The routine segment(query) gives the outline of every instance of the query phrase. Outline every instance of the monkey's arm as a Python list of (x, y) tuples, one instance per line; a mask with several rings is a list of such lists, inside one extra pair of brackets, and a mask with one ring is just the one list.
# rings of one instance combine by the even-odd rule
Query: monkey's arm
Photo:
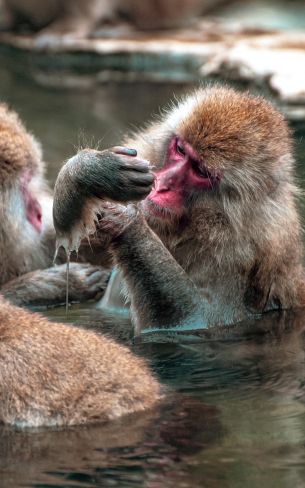
[[(59, 237), (73, 243), (73, 234), (76, 228), (83, 233), (88, 221), (93, 220), (95, 211), (99, 213), (98, 235), (102, 241), (107, 240), (111, 246), (114, 257), (123, 272), (131, 295), (132, 311), (138, 331), (144, 328), (177, 327), (202, 328), (206, 325), (204, 319), (204, 304), (199, 292), (187, 275), (155, 234), (149, 228), (141, 214), (135, 212), (132, 206), (125, 207), (100, 200), (108, 199), (123, 202), (142, 199), (150, 192), (153, 178), (147, 161), (138, 160), (124, 148), (120, 148), (118, 154), (111, 150), (99, 152), (87, 150), (83, 151), (69, 161), (62, 169), (56, 181), (53, 211), (55, 228)], [(100, 198), (98, 210), (93, 198)], [(87, 211), (90, 217), (87, 221)]]
[(72, 250), (78, 248), (80, 240), (94, 230), (94, 219), (99, 212), (100, 200), (109, 200), (119, 202), (137, 201), (143, 199), (151, 190), (154, 177), (150, 170), (149, 162), (136, 157), (138, 151), (122, 147), (115, 147), (109, 150), (99, 151), (87, 149), (81, 151), (64, 165), (57, 178), (54, 191), (53, 212), (54, 223), (56, 230), (57, 238), (62, 241), (68, 242), (67, 249)]
[[(66, 299), (66, 265), (64, 264), (42, 270), (38, 270), (31, 272), (25, 274), (8, 282), (0, 289), (0, 293), (12, 303), (21, 306), (52, 306), (64, 304)], [(100, 297), (103, 293), (106, 287), (109, 276), (109, 271), (106, 271), (100, 267), (87, 264), (75, 263), (71, 263), (69, 274), (69, 302), (79, 302)]]
[[(149, 193), (153, 179), (148, 169), (148, 163), (135, 158), (136, 151), (118, 147), (104, 152), (87, 150), (81, 152), (66, 164), (60, 173), (56, 185), (54, 198), (55, 220), (59, 229), (71, 229), (76, 222), (81, 219), (84, 203), (89, 199), (91, 203), (93, 198), (98, 201), (102, 197), (112, 198), (116, 197), (124, 201), (132, 198), (136, 200)], [(19, 305), (57, 305), (65, 302), (66, 288), (66, 269), (64, 265), (34, 271), (12, 280), (6, 284), (0, 291), (12, 302)], [(73, 301), (84, 301), (101, 295), (105, 288), (109, 273), (99, 267), (78, 263), (72, 263), (70, 270), (69, 298)], [(111, 267), (111, 257), (108, 251), (108, 244), (107, 240), (102, 241), (92, 236), (89, 243), (86, 239), (81, 242), (77, 258), (82, 261), (101, 264)], [(42, 244), (45, 254), (46, 262), (51, 266), (55, 250), (55, 236), (54, 229), (51, 225), (46, 229), (42, 239)], [(65, 261), (65, 256), (60, 256), (59, 262)], [(135, 185), (132, 181), (136, 181), (139, 186)], [(71, 260), (77, 257), (72, 254)], [(56, 214), (61, 217), (56, 220)]]
[[(127, 210), (129, 214), (128, 218), (130, 223), (112, 240), (111, 247), (116, 263), (122, 272), (130, 295), (132, 316), (138, 333), (145, 329), (149, 331), (163, 328), (170, 329), (180, 327), (192, 329), (198, 328), (202, 329), (207, 326), (204, 316), (204, 301), (195, 285), (156, 235), (149, 227), (141, 214), (129, 206)], [(120, 219), (121, 224), (125, 219), (124, 214)], [(130, 217), (130, 212), (136, 213)], [(107, 220), (112, 218), (106, 215)]]

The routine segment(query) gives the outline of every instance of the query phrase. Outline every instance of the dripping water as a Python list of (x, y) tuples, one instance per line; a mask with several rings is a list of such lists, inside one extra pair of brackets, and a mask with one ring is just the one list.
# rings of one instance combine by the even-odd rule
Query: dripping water
[(56, 242), (56, 249), (54, 258), (53, 263), (55, 266), (56, 262), (56, 258), (57, 258), (60, 247), (63, 247), (65, 251), (67, 260), (66, 263), (66, 286), (65, 305), (66, 315), (68, 315), (69, 303), (69, 276), (70, 262), (71, 250), (67, 243), (67, 239), (57, 239)]
[(66, 315), (68, 315), (69, 303), (69, 275), (70, 261), (70, 257), (71, 253), (68, 249), (67, 254), (66, 273), (66, 302), (65, 307), (66, 311)]
[(76, 256), (78, 257), (78, 250), (82, 239), (87, 238), (91, 250), (93, 254), (93, 252), (90, 240), (90, 234), (93, 234), (96, 230), (96, 215), (99, 210), (99, 206), (100, 202), (98, 202), (98, 205), (93, 205), (92, 208), (88, 209), (87, 222), (80, 221), (80, 223), (69, 230), (66, 234), (59, 236), (57, 234), (56, 243), (56, 249), (53, 264), (55, 264), (56, 259), (58, 255), (59, 250), (62, 246), (65, 251), (67, 260), (66, 265), (66, 290), (65, 305), (66, 315), (68, 315), (69, 303), (69, 276), (70, 260), (71, 252), (76, 252)]

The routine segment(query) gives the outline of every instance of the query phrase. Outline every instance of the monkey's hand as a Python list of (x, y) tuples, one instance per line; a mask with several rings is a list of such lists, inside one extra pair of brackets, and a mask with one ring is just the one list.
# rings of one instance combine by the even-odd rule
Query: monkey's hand
[(105, 200), (124, 203), (130, 201), (135, 201), (143, 199), (150, 193), (154, 179), (148, 161), (137, 158), (136, 150), (118, 146), (108, 150), (100, 151), (85, 149), (69, 160), (59, 173), (55, 186), (53, 208), (54, 225), (59, 238), (69, 242), (68, 249), (75, 249), (82, 238), (91, 233), (95, 229), (93, 224), (96, 215), (100, 214)]
[[(65, 303), (66, 291), (66, 265), (64, 264), (43, 270), (39, 270), (28, 273), (8, 282), (1, 290), (1, 294), (5, 296), (11, 303), (21, 306), (32, 306), (36, 307), (43, 306), (57, 306)], [(76, 302), (86, 301), (90, 299), (97, 299), (101, 297), (106, 287), (109, 277), (109, 272), (98, 266), (93, 266), (88, 264), (70, 263), (69, 278), (69, 302)]]
[(126, 206), (109, 202), (103, 202), (102, 206), (101, 206), (96, 227), (97, 229), (97, 237), (103, 242), (111, 243), (111, 241), (123, 233), (128, 226), (140, 215), (140, 211), (135, 204), (130, 204)]
[(122, 203), (132, 201), (137, 201), (146, 197), (151, 191), (154, 178), (148, 161), (136, 157), (138, 152), (134, 149), (130, 149), (125, 147), (118, 146), (107, 150), (101, 151), (85, 149), (69, 160), (59, 173), (56, 184), (55, 191), (58, 191), (63, 183), (75, 190), (84, 197), (95, 197)]

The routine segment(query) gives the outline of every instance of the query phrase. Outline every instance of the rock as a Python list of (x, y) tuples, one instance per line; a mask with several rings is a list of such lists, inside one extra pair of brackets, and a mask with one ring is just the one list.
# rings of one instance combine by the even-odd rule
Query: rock
[(47, 85), (90, 88), (95, 84), (114, 79), (119, 80), (143, 80), (177, 82), (192, 82), (212, 75), (223, 78), (253, 83), (277, 96), (288, 114), (293, 118), (305, 118), (303, 106), (305, 99), (305, 32), (285, 31), (246, 27), (242, 24), (234, 21), (206, 18), (194, 24), (192, 28), (179, 30), (148, 33), (132, 31), (127, 35), (126, 30), (117, 28), (116, 37), (109, 37), (109, 32), (103, 37), (94, 37), (89, 39), (59, 38), (47, 44), (42, 45), (36, 42), (35, 36), (24, 36), (0, 33), (0, 50), (8, 60), (13, 49), (15, 60), (19, 52), (18, 63), (25, 63), (30, 68), (28, 72), (40, 83)]
[(255, 37), (239, 40), (233, 43), (230, 48), (226, 49), (218, 55), (210, 58), (210, 60), (201, 67), (201, 74), (205, 76), (213, 74), (229, 77), (237, 79), (264, 83), (279, 96), (282, 101), (293, 103), (303, 103), (305, 99), (305, 33), (276, 32), (263, 36)]

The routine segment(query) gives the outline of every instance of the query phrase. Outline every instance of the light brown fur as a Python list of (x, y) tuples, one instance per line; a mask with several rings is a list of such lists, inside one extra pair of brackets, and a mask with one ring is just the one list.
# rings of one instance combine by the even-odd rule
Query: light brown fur
[(44, 168), (41, 162), (42, 154), (40, 145), (36, 139), (29, 133), (25, 129), (17, 114), (9, 109), (6, 104), (0, 104), (0, 131), (1, 135), (0, 144), (1, 168), (1, 178), (3, 182), (8, 180), (12, 185), (15, 180), (15, 175), (19, 173), (26, 167), (41, 176)]
[[(17, 114), (9, 110), (5, 104), (0, 104), (0, 196), (1, 200), (0, 209), (1, 220), (0, 243), (1, 254), (0, 265), (1, 269), (0, 276), (0, 286), (12, 279), (34, 269), (51, 265), (53, 251), (50, 252), (48, 240), (52, 224), (50, 216), (50, 208), (52, 204), (52, 198), (44, 180), (44, 165), (42, 161), (42, 154), (40, 145), (34, 137), (26, 131)], [(35, 176), (30, 184), (33, 195), (43, 204), (43, 226), (42, 235), (38, 234), (26, 220), (20, 190), (20, 182), (22, 174), (27, 171)]]
[(295, 203), (298, 192), (294, 178), (291, 134), (283, 117), (271, 104), (261, 97), (252, 97), (224, 87), (217, 87), (199, 91), (192, 96), (192, 111), (188, 112), (189, 97), (176, 108), (175, 123), (171, 111), (163, 120), (140, 135), (139, 139), (130, 141), (129, 146), (138, 148), (140, 156), (159, 166), (163, 158), (163, 145), (168, 133), (177, 132), (196, 149), (209, 169), (221, 170), (224, 174), (218, 194), (214, 197), (204, 196), (191, 208), (182, 232), (180, 225), (165, 226), (146, 215), (149, 224), (159, 235), (174, 256), (202, 291), (214, 296), (213, 307), (220, 306), (222, 296), (225, 304), (231, 308), (235, 306), (234, 316), (238, 319), (246, 318), (248, 312), (259, 313), (274, 307), (287, 308), (303, 306), (305, 302), (304, 273), (302, 262), (302, 248), (299, 218)]
[[(197, 90), (165, 111), (159, 120), (125, 141), (127, 146), (138, 150), (138, 158), (150, 161), (158, 170), (168, 163), (166, 158), (168, 145), (176, 136), (190, 145), (197, 153), (199, 159), (209, 173), (221, 175), (219, 182), (210, 190), (193, 191), (189, 189), (180, 208), (168, 211), (165, 204), (160, 210), (170, 217), (160, 218), (151, 211), (146, 199), (138, 205), (137, 211), (117, 205), (106, 203), (100, 207), (99, 235), (110, 240), (114, 259), (126, 281), (137, 329), (144, 327), (174, 326), (204, 327), (235, 323), (273, 309), (287, 309), (305, 306), (305, 283), (302, 259), (303, 252), (300, 234), (300, 223), (295, 201), (299, 191), (295, 184), (291, 134), (283, 116), (265, 99), (224, 87), (216, 86)], [(102, 165), (103, 152), (100, 156)]]
[(158, 382), (152, 376), (143, 360), (135, 357), (128, 349), (115, 343), (111, 340), (91, 332), (56, 323), (50, 323), (39, 314), (32, 314), (12, 306), (0, 297), (0, 421), (23, 427), (33, 427), (41, 425), (70, 425), (91, 422), (105, 422), (130, 413), (142, 411), (153, 407), (160, 397), (160, 388)]

